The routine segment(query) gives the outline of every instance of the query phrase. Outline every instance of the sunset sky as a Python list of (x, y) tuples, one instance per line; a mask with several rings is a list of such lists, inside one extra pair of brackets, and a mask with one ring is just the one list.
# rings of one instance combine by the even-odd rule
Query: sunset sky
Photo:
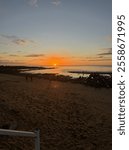
[(59, 65), (111, 65), (112, 47), (112, 0), (0, 0), (0, 64), (5, 65), (33, 65), (37, 66), (54, 65), (54, 64)]

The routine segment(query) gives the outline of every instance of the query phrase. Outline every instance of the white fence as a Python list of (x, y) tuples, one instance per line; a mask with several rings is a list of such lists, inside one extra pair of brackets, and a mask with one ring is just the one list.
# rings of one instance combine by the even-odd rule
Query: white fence
[(39, 129), (36, 129), (35, 132), (20, 131), (14, 130), (0, 129), (0, 135), (16, 136), (27, 137), (31, 137), (35, 138), (35, 150), (40, 150), (40, 133)]

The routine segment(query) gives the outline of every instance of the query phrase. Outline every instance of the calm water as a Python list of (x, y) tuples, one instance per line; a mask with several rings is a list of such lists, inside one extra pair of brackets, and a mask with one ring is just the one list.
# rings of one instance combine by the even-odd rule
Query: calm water
[[(49, 69), (37, 70), (25, 71), (33, 74), (40, 74), (38, 73), (42, 74), (47, 73), (52, 73), (62, 75), (68, 75), (74, 77), (79, 77), (80, 75), (81, 74), (73, 73), (69, 73), (69, 71), (95, 71), (106, 72), (110, 72), (112, 71), (112, 67), (110, 66), (57, 66), (59, 67), (55, 67), (55, 69)], [(83, 75), (86, 76), (87, 76), (87, 74)], [(47, 67), (49, 66), (44, 66)]]

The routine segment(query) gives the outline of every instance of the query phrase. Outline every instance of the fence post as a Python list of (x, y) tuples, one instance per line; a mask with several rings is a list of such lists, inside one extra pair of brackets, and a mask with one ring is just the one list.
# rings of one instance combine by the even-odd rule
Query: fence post
[(40, 130), (38, 129), (35, 130), (35, 136), (36, 134), (35, 139), (35, 150), (40, 150)]

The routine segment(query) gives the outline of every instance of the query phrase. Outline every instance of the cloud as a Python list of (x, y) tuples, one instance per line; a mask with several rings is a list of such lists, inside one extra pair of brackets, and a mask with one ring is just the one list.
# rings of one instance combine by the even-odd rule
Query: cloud
[(1, 37), (12, 42), (12, 43), (23, 46), (33, 43), (36, 43), (34, 41), (26, 39), (20, 38), (16, 36), (12, 35), (0, 35)]
[(18, 36), (10, 35), (3, 35), (2, 33), (1, 37), (8, 39), (16, 39), (17, 37)]
[(14, 57), (18, 57), (19, 55), (14, 54), (10, 54), (9, 56)]
[(43, 54), (32, 54), (28, 55), (25, 55), (25, 57), (41, 57), (45, 55)]
[(106, 52), (102, 52), (97, 55), (101, 56), (112, 55), (112, 48), (104, 48), (100, 50), (104, 51)]
[(97, 59), (91, 59), (87, 61), (96, 61), (94, 62), (99, 61), (111, 61), (113, 59), (109, 58), (99, 59), (95, 58)]
[(11, 61), (12, 60), (0, 60), (0, 64), (3, 65), (21, 65), (25, 63), (20, 61), (15, 60)]
[(18, 45), (24, 45), (22, 46), (29, 44), (30, 42), (30, 41), (22, 39), (16, 39), (12, 41), (14, 43)]
[(31, 6), (38, 7), (38, 1), (40, 0), (28, 0), (29, 5)]
[(105, 56), (101, 55), (96, 58), (105, 58), (103, 57)]
[(0, 44), (3, 45), (8, 45), (8, 41), (6, 40), (10, 40), (9, 41), (17, 37), (15, 36), (11, 36), (0, 34)]
[(57, 6), (61, 4), (61, 1), (59, 0), (54, 0), (51, 2), (52, 4)]

